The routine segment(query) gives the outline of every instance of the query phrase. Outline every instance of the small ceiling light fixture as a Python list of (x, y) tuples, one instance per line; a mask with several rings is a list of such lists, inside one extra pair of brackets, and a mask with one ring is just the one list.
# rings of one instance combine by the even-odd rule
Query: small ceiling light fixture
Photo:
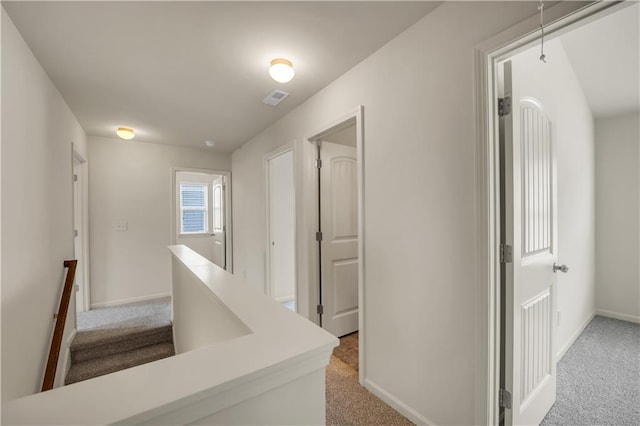
[(207, 140), (206, 142), (205, 140), (205, 145), (210, 148), (213, 148), (216, 144), (216, 142), (215, 141)]
[(276, 81), (280, 83), (286, 83), (292, 80), (295, 74), (292, 63), (288, 60), (283, 58), (276, 58), (271, 61), (269, 72), (270, 76)]
[(133, 129), (124, 127), (118, 127), (116, 133), (121, 139), (128, 140), (134, 138), (135, 134)]

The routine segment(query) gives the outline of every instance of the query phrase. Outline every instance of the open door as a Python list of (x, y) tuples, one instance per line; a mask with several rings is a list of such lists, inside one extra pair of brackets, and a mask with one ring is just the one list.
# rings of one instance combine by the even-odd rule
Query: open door
[(320, 171), (320, 209), (322, 237), (321, 242), (321, 298), (323, 310), (322, 319), (322, 327), (336, 336), (340, 337), (358, 330), (358, 203), (357, 156), (355, 147), (341, 144), (322, 141), (320, 151), (321, 166)]
[(213, 250), (212, 261), (226, 270), (226, 248), (225, 244), (226, 240), (225, 209), (224, 203), (226, 192), (225, 177), (219, 176), (213, 180), (212, 191), (212, 230), (211, 234), (213, 245)]
[(556, 365), (554, 345), (554, 322), (556, 307), (555, 288), (556, 284), (555, 263), (557, 256), (557, 207), (556, 162), (553, 126), (553, 102), (526, 77), (526, 70), (519, 68), (516, 62), (505, 62), (504, 67), (504, 97), (500, 101), (502, 135), (504, 215), (502, 249), (504, 281), (504, 389), (502, 395), (506, 425), (538, 425), (555, 402), (556, 394)]

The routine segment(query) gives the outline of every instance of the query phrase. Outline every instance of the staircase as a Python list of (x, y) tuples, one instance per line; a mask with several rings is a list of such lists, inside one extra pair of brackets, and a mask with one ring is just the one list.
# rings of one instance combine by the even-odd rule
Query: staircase
[(175, 355), (169, 301), (162, 300), (118, 307), (94, 310), (78, 315), (78, 332), (71, 346), (71, 365), (64, 384), (71, 384)]

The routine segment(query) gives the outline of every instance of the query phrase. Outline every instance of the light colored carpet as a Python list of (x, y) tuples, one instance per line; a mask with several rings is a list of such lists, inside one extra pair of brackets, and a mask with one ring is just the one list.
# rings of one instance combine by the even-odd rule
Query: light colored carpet
[[(414, 424), (360, 385), (358, 380), (357, 363), (357, 348), (358, 334), (354, 333), (342, 338), (340, 346), (333, 350), (340, 356), (350, 361), (355, 359), (355, 363), (348, 364), (336, 356), (332, 355), (330, 363), (326, 370), (326, 424), (332, 426), (355, 426), (382, 425), (389, 426), (412, 425)], [(354, 346), (356, 351), (354, 357), (353, 350)]]
[(144, 302), (95, 309), (77, 314), (77, 320), (78, 332), (73, 344), (73, 348), (84, 348), (92, 346), (97, 343), (104, 344), (121, 341), (125, 337), (131, 336), (135, 334), (139, 336), (149, 333), (171, 330), (171, 298), (163, 298)]
[(359, 332), (355, 332), (347, 335), (340, 338), (340, 343), (333, 351), (333, 355), (358, 372), (359, 368)]
[(71, 346), (71, 366), (64, 383), (69, 384), (150, 362), (174, 355), (173, 336), (171, 320), (171, 306), (170, 297), (145, 302), (91, 310), (78, 315), (78, 332)]
[(172, 342), (165, 342), (158, 344), (143, 346), (133, 350), (118, 352), (107, 356), (90, 359), (86, 361), (73, 364), (70, 369), (65, 380), (66, 385), (119, 371), (172, 356), (176, 354)]
[(541, 424), (543, 426), (598, 426), (609, 425), (613, 426), (640, 425), (640, 325), (628, 322), (596, 316), (586, 328), (559, 363), (557, 369), (557, 400)]
[(142, 326), (149, 325), (164, 325), (170, 323), (171, 319), (171, 297), (165, 297), (148, 301), (110, 307), (93, 309), (86, 312), (79, 313), (77, 319), (78, 331), (92, 330), (109, 328)]

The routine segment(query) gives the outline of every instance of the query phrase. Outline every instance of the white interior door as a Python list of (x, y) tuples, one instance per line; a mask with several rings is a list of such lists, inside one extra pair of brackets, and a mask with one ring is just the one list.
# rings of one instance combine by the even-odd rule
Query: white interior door
[(554, 344), (556, 300), (555, 296), (556, 276), (554, 266), (557, 256), (557, 208), (556, 161), (552, 122), (553, 118), (553, 102), (526, 77), (526, 71), (515, 62), (504, 64), (504, 83), (505, 99), (510, 99), (511, 110), (504, 118), (505, 192), (505, 242), (513, 247), (513, 261), (506, 266), (505, 389), (512, 394), (512, 407), (505, 412), (506, 424), (523, 425), (538, 425), (555, 402), (556, 394), (556, 366)]
[(219, 176), (213, 180), (211, 192), (212, 218), (212, 231), (211, 235), (213, 246), (212, 261), (219, 266), (226, 269), (226, 247), (225, 202), (225, 195), (226, 187), (223, 176)]
[(269, 239), (268, 243), (269, 257), (269, 289), (271, 297), (277, 301), (282, 303), (295, 301), (295, 206), (294, 183), (294, 164), (293, 151), (289, 150), (273, 158), (268, 160), (268, 177)]
[(323, 312), (322, 325), (326, 330), (339, 337), (358, 330), (358, 215), (357, 156), (355, 147), (322, 141), (320, 153), (322, 163), (320, 174), (320, 192), (322, 241), (321, 246), (321, 279)]

